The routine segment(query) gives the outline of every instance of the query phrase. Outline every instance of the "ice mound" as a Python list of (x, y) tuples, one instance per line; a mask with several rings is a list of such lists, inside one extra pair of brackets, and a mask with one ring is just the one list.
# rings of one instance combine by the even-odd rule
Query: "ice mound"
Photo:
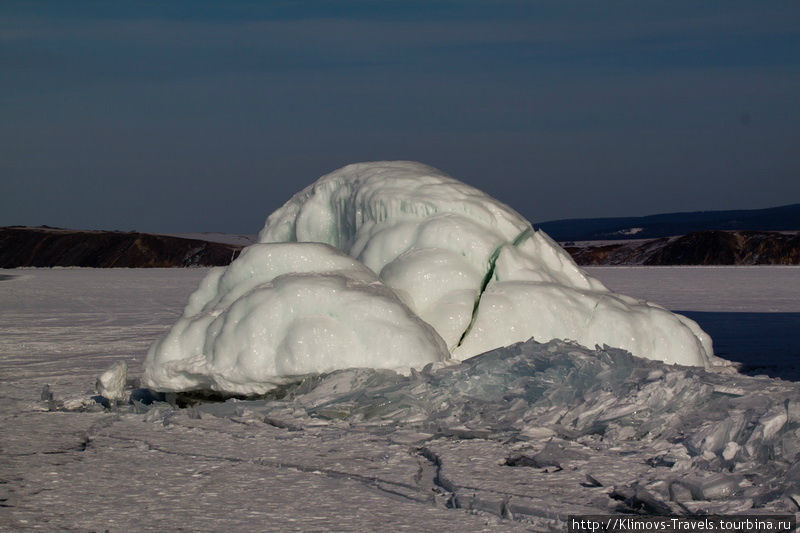
[(303, 244), (257, 244), (249, 247), (226, 269), (213, 269), (191, 297), (183, 314), (169, 332), (151, 347), (145, 365), (144, 383), (162, 392), (206, 389), (239, 394), (261, 394), (296, 376), (350, 367), (363, 367), (401, 369), (445, 360), (449, 356), (446, 348), (434, 330), (410, 311), (368, 268), (326, 244), (307, 243)]
[(206, 389), (242, 394), (261, 393), (296, 376), (351, 367), (393, 368), (418, 366), (451, 358), (463, 360), (492, 349), (527, 340), (571, 339), (585, 346), (606, 345), (622, 348), (643, 357), (687, 365), (708, 366), (713, 356), (710, 338), (692, 321), (652, 304), (615, 294), (580, 269), (563, 249), (513, 210), (480, 191), (427, 166), (409, 161), (352, 164), (325, 176), (297, 194), (268, 218), (258, 240), (228, 267), (212, 271), (191, 298), (182, 316), (165, 337), (151, 347), (145, 366), (145, 385), (163, 391)]
[(507, 206), (480, 191), (424, 164), (409, 162), (354, 163), (327, 175), (297, 194), (269, 217), (259, 236), (260, 242), (324, 242), (333, 245), (370, 268), (443, 337), (455, 359), (463, 360), (486, 351), (534, 337), (540, 341), (561, 338), (574, 340), (585, 346), (608, 345), (623, 348), (638, 356), (687, 365), (708, 366), (713, 352), (710, 338), (692, 321), (653, 304), (612, 293), (602, 283), (584, 273), (558, 244), (541, 231), (534, 231), (528, 221)]

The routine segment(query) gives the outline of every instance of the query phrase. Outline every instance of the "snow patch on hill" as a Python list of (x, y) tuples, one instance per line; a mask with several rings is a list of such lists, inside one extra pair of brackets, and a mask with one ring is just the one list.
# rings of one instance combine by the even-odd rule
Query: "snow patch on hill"
[(251, 235), (233, 234), (212, 232), (199, 232), (195, 233), (167, 234), (163, 235), (180, 238), (197, 240), (242, 246), (249, 246), (257, 241), (257, 235)]

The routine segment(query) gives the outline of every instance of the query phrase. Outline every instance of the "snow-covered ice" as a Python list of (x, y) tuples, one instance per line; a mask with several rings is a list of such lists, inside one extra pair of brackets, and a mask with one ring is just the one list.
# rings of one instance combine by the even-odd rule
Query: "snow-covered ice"
[(115, 401), (121, 401), (128, 398), (125, 392), (127, 373), (127, 361), (117, 361), (98, 377), (96, 385), (97, 391), (100, 395), (108, 400)]
[(321, 177), (269, 216), (256, 244), (245, 250), (227, 269), (212, 270), (191, 299), (178, 323), (149, 351), (144, 383), (159, 391), (211, 390), (239, 394), (262, 393), (303, 374), (355, 367), (389, 368), (417, 367), (447, 359), (464, 360), (484, 352), (533, 338), (541, 342), (566, 338), (587, 347), (607, 345), (625, 349), (638, 356), (679, 364), (708, 367), (715, 363), (711, 340), (694, 321), (651, 303), (611, 292), (600, 281), (585, 274), (556, 243), (507, 206), (476, 189), (421, 163), (396, 161), (352, 164)]
[(151, 347), (146, 363), (145, 384), (162, 391), (211, 390), (242, 394), (261, 394), (300, 375), (349, 367), (400, 368), (444, 361), (448, 356), (447, 348), (433, 329), (415, 315), (365, 266), (326, 244), (304, 243), (300, 244), (255, 244), (245, 249), (229, 268), (212, 270), (189, 300), (182, 316), (170, 332)]
[(645, 267), (614, 266), (584, 267), (587, 272), (601, 280), (613, 290), (628, 293), (640, 299), (656, 301), (672, 310), (719, 312), (800, 313), (800, 270), (795, 266), (768, 266), (713, 266)]
[[(795, 512), (800, 509), (800, 387), (794, 382), (702, 368), (713, 361), (709, 341), (695, 323), (639, 298), (665, 302), (671, 309), (751, 309), (798, 313), (800, 269), (636, 269), (591, 271), (620, 291), (631, 291), (637, 298), (619, 296), (575, 266), (562, 249), (503, 204), (426, 166), (407, 163), (347, 166), (301, 192), (269, 218), (259, 240), (226, 269), (142, 270), (18, 269), (0, 277), (0, 530), (192, 530), (371, 531), (387, 529), (422, 531), (563, 531), (566, 515), (613, 512), (686, 513)], [(264, 395), (247, 399), (216, 397), (207, 391)], [(790, 327), (776, 341), (795, 334)]]
[[(147, 347), (169, 328), (208, 269), (22, 269), (2, 272), (0, 289), (0, 530), (89, 531), (221, 530), (346, 531), (404, 530), (421, 531), (562, 531), (566, 514), (644, 509), (649, 512), (797, 512), (799, 384), (775, 379), (720, 373), (644, 360), (614, 349), (596, 350), (560, 342), (518, 344), (457, 364), (400, 375), (385, 369), (342, 369), (282, 386), (272, 400), (207, 402), (180, 409), (174, 397), (152, 398), (138, 384)], [(764, 311), (762, 294), (780, 294), (771, 310), (798, 316), (800, 268), (662, 268), (591, 271), (615, 288), (641, 297), (640, 289), (675, 309)], [(95, 377), (118, 360), (130, 363), (125, 390), (136, 402), (110, 410), (93, 400)], [(796, 336), (796, 324), (763, 341), (780, 346)]]

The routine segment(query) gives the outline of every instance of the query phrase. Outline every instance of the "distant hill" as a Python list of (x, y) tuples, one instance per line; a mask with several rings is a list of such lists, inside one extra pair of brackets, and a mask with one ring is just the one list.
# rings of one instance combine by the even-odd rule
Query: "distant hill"
[[(70, 266), (103, 268), (118, 267), (138, 268), (157, 267), (221, 266), (229, 264), (251, 240), (251, 236), (215, 234), (190, 234), (186, 236), (207, 236), (211, 240), (135, 232), (70, 230), (61, 228), (12, 226), (0, 228), (0, 268), (33, 267), (65, 267)], [(606, 241), (572, 241), (562, 243), (579, 265), (713, 265), (800, 264), (800, 232), (716, 231), (701, 231), (679, 236), (645, 239)]]
[(177, 267), (226, 265), (241, 251), (241, 245), (134, 232), (104, 231), (85, 231), (45, 227), (31, 227), (14, 226), (0, 228), (0, 268), (73, 266), (106, 268), (111, 267)]
[(561, 242), (570, 241), (640, 239), (651, 239), (683, 235), (699, 231), (720, 230), (751, 231), (773, 231), (800, 230), (800, 203), (765, 209), (745, 210), (688, 212), (662, 214), (639, 217), (570, 219), (550, 221), (534, 224), (534, 228), (543, 230), (554, 239)]
[(713, 231), (700, 231), (677, 237), (666, 237), (654, 239), (608, 242), (597, 242), (587, 241), (565, 244), (565, 248), (579, 265), (643, 265), (654, 266), (679, 265), (800, 265), (800, 232)]

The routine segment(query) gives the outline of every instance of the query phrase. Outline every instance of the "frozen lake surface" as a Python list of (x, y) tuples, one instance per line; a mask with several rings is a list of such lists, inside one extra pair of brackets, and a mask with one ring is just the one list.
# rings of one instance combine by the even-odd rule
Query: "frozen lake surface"
[(612, 290), (656, 302), (693, 319), (714, 339), (715, 353), (724, 358), (743, 363), (745, 372), (800, 379), (800, 301), (800, 268), (792, 266), (756, 266), (752, 267), (592, 267), (585, 270), (605, 282)]
[[(797, 511), (800, 393), (797, 382), (762, 376), (719, 375), (632, 358), (615, 350), (597, 352), (556, 342), (545, 345), (530, 343), (448, 367), (404, 377), (377, 371), (343, 371), (287, 388), (285, 399), (200, 404), (182, 409), (163, 401), (150, 403), (144, 391), (134, 392), (143, 403), (107, 411), (92, 399), (95, 378), (116, 360), (128, 361), (133, 388), (147, 347), (174, 322), (206, 270), (161, 270), (21, 269), (0, 272), (0, 506), (0, 530), (200, 530), (473, 531), (560, 530), (566, 514), (643, 509), (651, 513)], [(615, 291), (651, 300), (695, 318), (713, 336), (718, 355), (746, 363), (746, 373), (796, 377), (800, 315), (800, 269), (792, 267), (689, 268), (587, 268)]]
[(589, 274), (598, 278), (613, 290), (658, 303), (672, 310), (684, 310), (710, 312), (753, 312), (760, 313), (781, 312), (800, 313), (800, 266), (726, 266), (636, 267), (616, 266), (612, 267), (584, 267)]

